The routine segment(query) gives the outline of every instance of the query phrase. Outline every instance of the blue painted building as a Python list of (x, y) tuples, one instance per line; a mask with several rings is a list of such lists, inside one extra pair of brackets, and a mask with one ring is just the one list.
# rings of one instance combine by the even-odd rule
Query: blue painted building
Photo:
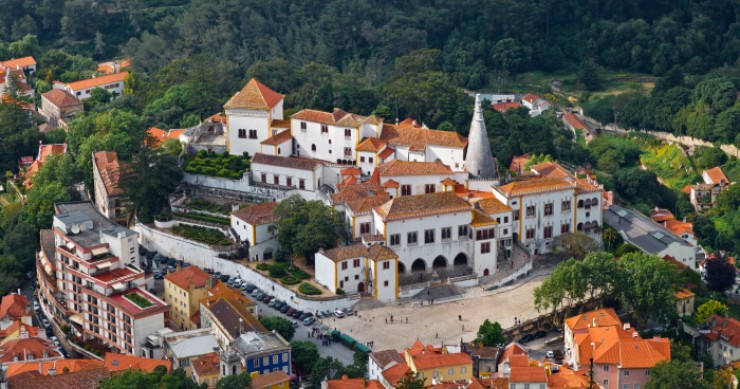
[(281, 370), (289, 375), (292, 373), (291, 356), (291, 351), (289, 343), (278, 334), (273, 332), (248, 332), (241, 335), (231, 343), (231, 349), (239, 355), (248, 373), (257, 372), (260, 374), (264, 374), (275, 371)]

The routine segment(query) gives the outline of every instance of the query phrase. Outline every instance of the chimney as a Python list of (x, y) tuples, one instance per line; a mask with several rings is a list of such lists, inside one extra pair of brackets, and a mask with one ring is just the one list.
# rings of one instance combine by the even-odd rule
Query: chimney
[(630, 328), (630, 323), (624, 323), (623, 326), (623, 328), (625, 331), (629, 331), (631, 327)]
[(592, 350), (595, 350), (596, 346), (596, 344), (593, 340), (591, 343)]
[(632, 337), (635, 339), (637, 339), (639, 337), (639, 333), (637, 333), (636, 331), (632, 333)]
[(593, 319), (593, 323), (592, 327), (596, 328), (597, 326), (598, 328), (598, 318), (594, 317)]
[(48, 370), (48, 375), (51, 376), (56, 375), (56, 369), (54, 368), (52, 368)]

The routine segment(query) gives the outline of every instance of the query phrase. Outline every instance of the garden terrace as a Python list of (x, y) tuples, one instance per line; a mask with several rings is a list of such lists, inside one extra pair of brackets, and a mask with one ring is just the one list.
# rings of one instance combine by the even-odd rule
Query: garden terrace
[(186, 205), (189, 208), (199, 211), (222, 214), (228, 216), (230, 212), (230, 208), (226, 206), (217, 204), (203, 199), (194, 198), (187, 200)]
[(241, 179), (244, 173), (248, 171), (250, 166), (249, 157), (229, 155), (228, 153), (218, 154), (201, 150), (195, 156), (187, 158), (183, 167), (186, 173), (195, 174), (232, 179)]
[(132, 292), (125, 295), (126, 298), (131, 301), (135, 304), (140, 308), (144, 309), (154, 305), (154, 303), (153, 303), (147, 299), (136, 292)]
[(175, 226), (171, 230), (172, 232), (183, 237), (207, 244), (217, 246), (228, 246), (234, 242), (227, 237), (224, 233), (216, 229), (198, 226), (180, 224)]

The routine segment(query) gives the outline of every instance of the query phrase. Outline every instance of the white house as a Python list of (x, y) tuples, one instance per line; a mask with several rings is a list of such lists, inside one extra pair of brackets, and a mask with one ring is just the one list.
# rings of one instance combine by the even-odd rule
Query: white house
[[(512, 250), (513, 238), (513, 217), (512, 208), (504, 204), (496, 198), (491, 197), (482, 199), (475, 203), (476, 209), (481, 211), (497, 223), (497, 230), (496, 235), (500, 250), (504, 250), (504, 252), (509, 252)], [(507, 253), (507, 257), (511, 254)]]
[(317, 160), (299, 157), (290, 157), (274, 156), (258, 153), (254, 155), (251, 164), (252, 181), (262, 185), (279, 187), (292, 188), (309, 191), (316, 191), (322, 185), (322, 170), (323, 166)]
[[(283, 95), (272, 90), (253, 78), (223, 106), (227, 117), (228, 148), (231, 155), (241, 155), (246, 152), (253, 156), (261, 151), (261, 142), (276, 135), (281, 130), (286, 128), (283, 119)], [(275, 133), (272, 132), (273, 123), (275, 127)]]
[(29, 56), (20, 58), (7, 60), (0, 62), (0, 68), (8, 68), (22, 70), (26, 72), (31, 76), (36, 70), (37, 64), (35, 60), (32, 56)]
[(377, 168), (379, 181), (381, 186), (388, 189), (391, 197), (395, 197), (440, 192), (445, 190), (445, 186), (443, 182), (448, 179), (461, 184), (466, 182), (467, 178), (467, 173), (462, 171), (454, 171), (449, 167), (440, 161), (428, 162), (421, 162), (398, 160), (394, 160), (381, 164)]
[(335, 293), (340, 289), (347, 293), (369, 293), (375, 298), (381, 301), (392, 301), (398, 297), (398, 257), (392, 250), (380, 244), (374, 244), (368, 247), (361, 243), (356, 243), (324, 251), (320, 250), (315, 256), (315, 263), (316, 281)]
[(547, 101), (538, 96), (531, 93), (528, 93), (521, 98), (521, 103), (530, 110), (529, 114), (533, 117), (537, 116), (541, 114), (545, 111), (551, 108), (551, 104)]
[(240, 241), (249, 243), (249, 259), (254, 261), (271, 259), (278, 249), (277, 236), (277, 232), (273, 223), (277, 220), (273, 213), (279, 204), (275, 202), (266, 202), (232, 212), (231, 217), (231, 226), (239, 237)]
[(91, 94), (94, 89), (99, 88), (103, 89), (110, 93), (114, 98), (122, 94), (124, 87), (124, 81), (128, 75), (127, 71), (118, 73), (77, 81), (65, 84), (55, 82), (54, 88), (66, 90), (79, 100), (83, 100), (91, 97)]

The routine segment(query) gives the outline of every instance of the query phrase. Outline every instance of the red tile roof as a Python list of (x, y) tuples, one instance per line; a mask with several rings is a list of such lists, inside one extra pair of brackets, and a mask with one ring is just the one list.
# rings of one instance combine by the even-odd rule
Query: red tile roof
[(219, 353), (213, 352), (202, 355), (197, 358), (192, 359), (190, 362), (192, 369), (196, 372), (199, 377), (202, 377), (219, 374), (220, 368), (220, 358)]
[(425, 194), (410, 196), (403, 196), (392, 199), (385, 204), (374, 209), (386, 221), (425, 217), (458, 212), (470, 211), (472, 208), (468, 202), (458, 196), (453, 192), (436, 192), (438, 193)]
[(389, 162), (381, 164), (378, 167), (379, 173), (381, 177), (407, 176), (418, 175), (440, 175), (451, 174), (452, 170), (441, 162), (440, 161), (430, 162), (420, 162), (408, 161), (394, 160)]
[(210, 275), (196, 266), (190, 266), (166, 275), (165, 280), (169, 281), (176, 285), (180, 288), (185, 290), (189, 290), (191, 283), (194, 288), (204, 288), (207, 286)]
[(37, 64), (35, 60), (32, 56), (28, 56), (20, 58), (8, 60), (0, 62), (0, 67), (4, 68), (9, 67), (12, 69), (16, 69), (19, 65), (21, 69), (28, 67), (33, 66)]
[(387, 147), (384, 149), (378, 154), (378, 158), (385, 160), (395, 152), (395, 150), (389, 147)]
[(723, 180), (727, 184), (731, 183), (730, 182), (725, 175), (722, 170), (720, 166), (712, 168), (704, 171), (704, 172), (709, 178), (713, 184), (720, 184)]
[(116, 195), (121, 194), (125, 191), (119, 186), (121, 167), (117, 158), (117, 153), (114, 151), (100, 151), (93, 154), (93, 157), (95, 165), (100, 174), (103, 184), (108, 195)]
[(237, 109), (260, 110), (270, 110), (279, 104), (279, 102), (283, 99), (284, 95), (278, 93), (269, 88), (253, 78), (223, 106), (226, 109)]
[(392, 385), (396, 385), (400, 380), (410, 369), (407, 363), (404, 361), (389, 368), (382, 372), (383, 377)]
[(360, 126), (361, 124), (369, 122), (375, 123), (377, 121), (374, 116), (367, 117), (350, 113), (338, 108), (334, 108), (333, 112), (328, 112), (309, 109), (302, 110), (291, 116), (292, 119), (302, 120), (312, 122), (330, 125), (342, 126), (356, 128)]
[(379, 138), (369, 137), (360, 142), (356, 148), (357, 151), (373, 152), (377, 152), (382, 150), (385, 146), (385, 142)]
[(165, 360), (153, 359), (135, 356), (111, 353), (110, 352), (105, 355), (104, 365), (107, 370), (111, 372), (122, 371), (129, 369), (138, 370), (142, 370), (148, 372), (153, 372), (156, 367), (163, 366), (169, 371), (171, 368), (171, 361)]
[(67, 146), (65, 142), (61, 144), (50, 144), (40, 145), (38, 155), (36, 159), (42, 163), (45, 162), (46, 157), (50, 155), (55, 154), (59, 155), (67, 153)]
[(232, 213), (233, 216), (251, 225), (262, 225), (275, 222), (277, 219), (274, 213), (278, 205), (276, 202), (266, 202), (247, 207), (239, 210)]
[(674, 296), (675, 296), (677, 300), (681, 300), (696, 296), (695, 295), (695, 294), (689, 290), (684, 288), (683, 288), (675, 292), (674, 291)]
[(476, 203), (477, 207), (479, 208), (488, 215), (491, 215), (504, 212), (508, 212), (512, 211), (512, 208), (504, 204), (496, 198), (490, 197), (492, 198), (485, 198), (481, 200)]
[(435, 130), (420, 128), (410, 125), (399, 124), (399, 125), (384, 124), (380, 139), (384, 141), (387, 145), (397, 148), (401, 146), (409, 147), (410, 151), (424, 151), (428, 145), (431, 145), (454, 148), (464, 148), (467, 144), (467, 139), (456, 132)]
[[(348, 378), (347, 375), (343, 375), (341, 379), (327, 380), (327, 389), (385, 389), (377, 380), (367, 380), (364, 378)], [(257, 387), (254, 386), (254, 378), (253, 380), (253, 389), (262, 389), (268, 385)]]
[(53, 89), (49, 91), (42, 94), (42, 98), (47, 99), (50, 103), (59, 108), (65, 108), (75, 106), (81, 106), (84, 104), (70, 93), (65, 90), (59, 89)]
[(529, 160), (531, 159), (531, 155), (529, 153), (525, 153), (525, 154), (513, 157), (513, 158), (510, 165), (509, 170), (516, 171), (520, 169), (524, 170), (524, 167)]
[(536, 103), (537, 100), (539, 100), (539, 98), (538, 96), (531, 93), (527, 93), (527, 94), (523, 96), (521, 100), (532, 104)]
[(471, 223), (470, 223), (472, 227), (480, 227), (493, 225), (497, 225), (498, 223), (490, 217), (481, 211), (477, 209), (473, 211), (473, 217)]
[(104, 363), (98, 360), (84, 359), (60, 359), (52, 361), (34, 361), (11, 363), (8, 366), (6, 374), (8, 378), (28, 372), (36, 372), (42, 375), (49, 375), (49, 370), (56, 370), (56, 373), (61, 374), (66, 371), (64, 374), (87, 370), (102, 368)]
[(675, 219), (675, 217), (669, 210), (665, 209), (655, 208), (656, 209), (651, 209), (650, 214), (651, 219), (656, 222), (659, 223), (669, 220), (671, 220)]
[(563, 120), (575, 129), (580, 130), (587, 129), (587, 128), (580, 119), (573, 114), (569, 112), (568, 112), (563, 115)]
[(504, 362), (510, 360), (514, 356), (528, 356), (528, 353), (522, 346), (515, 342), (512, 342), (506, 346), (501, 355), (499, 361)]
[(513, 182), (497, 188), (495, 189), (507, 197), (513, 197), (525, 195), (573, 189), (577, 186), (576, 183), (570, 182), (564, 179), (558, 178), (539, 178)]
[(344, 260), (356, 258), (364, 258), (368, 256), (368, 251), (366, 247), (361, 243), (356, 243), (347, 246), (343, 246), (327, 250), (322, 254), (326, 257), (336, 262), (344, 261)]
[(574, 332), (592, 327), (617, 326), (621, 326), (621, 321), (612, 307), (597, 310), (584, 313), (565, 319), (565, 324)]
[[(263, 374), (258, 375), (252, 378), (251, 383), (251, 389), (262, 389), (270, 387), (290, 380), (290, 377), (286, 373), (281, 370), (279, 370)], [(343, 387), (331, 386), (333, 385), (329, 384), (329, 389), (343, 389)], [(352, 389), (351, 387), (346, 389)]]
[(262, 144), (276, 146), (292, 140), (291, 130), (284, 130), (271, 137), (266, 139), (260, 143)]
[(47, 358), (61, 357), (61, 354), (57, 350), (56, 345), (50, 341), (36, 337), (29, 338), (21, 338), (8, 341), (1, 346), (0, 347), (0, 362), (4, 363), (13, 362), (16, 355), (21, 362), (32, 355), (34, 359), (43, 358), (45, 353), (49, 356)]
[(33, 337), (38, 336), (38, 327), (26, 324), (19, 319), (16, 319), (11, 325), (0, 331), (0, 339), (2, 339), (17, 333), (19, 336), (21, 332), (26, 332), (29, 336)]
[(712, 341), (718, 340), (720, 338), (735, 347), (740, 347), (740, 321), (730, 317), (723, 317), (714, 313), (707, 320), (709, 328), (709, 333), (705, 333), (704, 337)]
[(68, 83), (67, 87), (74, 91), (77, 91), (99, 87), (118, 82), (123, 82), (128, 75), (128, 72), (122, 72), (113, 74), (102, 76), (84, 80)]
[(413, 358), (414, 365), (417, 370), (424, 370), (459, 365), (472, 364), (472, 358), (466, 353), (433, 353), (425, 352), (415, 356)]
[(8, 379), (8, 384), (10, 389), (37, 389), (42, 388), (65, 389), (97, 389), (101, 380), (110, 378), (111, 373), (103, 368), (96, 368), (63, 374), (48, 375), (44, 376), (34, 371), (17, 375)]
[(185, 132), (185, 129), (179, 129), (163, 130), (156, 127), (151, 127), (147, 132), (147, 137), (146, 144), (151, 147), (158, 147), (162, 144), (168, 140), (173, 139), (179, 139), (179, 136)]
[(492, 105), (493, 109), (499, 112), (504, 112), (510, 109), (514, 109), (517, 108), (522, 107), (522, 104), (518, 102), (504, 102), (500, 103), (496, 103)]
[(520, 366), (516, 367), (512, 367), (509, 378), (509, 383), (547, 383), (547, 374), (545, 368), (540, 366), (527, 366), (525, 367)]
[(2, 297), (2, 301), (0, 303), (0, 319), (8, 318), (15, 319), (20, 319), (26, 316), (31, 316), (27, 306), (28, 302), (26, 297), (15, 293), (11, 293)]
[(546, 162), (536, 165), (530, 166), (530, 170), (536, 173), (541, 176), (549, 178), (564, 178), (573, 177), (570, 172), (569, 172), (559, 164), (555, 162)]
[(276, 166), (296, 169), (305, 170), (315, 170), (319, 162), (313, 159), (298, 157), (289, 157), (273, 156), (256, 152), (252, 160), (252, 164), (260, 164)]

